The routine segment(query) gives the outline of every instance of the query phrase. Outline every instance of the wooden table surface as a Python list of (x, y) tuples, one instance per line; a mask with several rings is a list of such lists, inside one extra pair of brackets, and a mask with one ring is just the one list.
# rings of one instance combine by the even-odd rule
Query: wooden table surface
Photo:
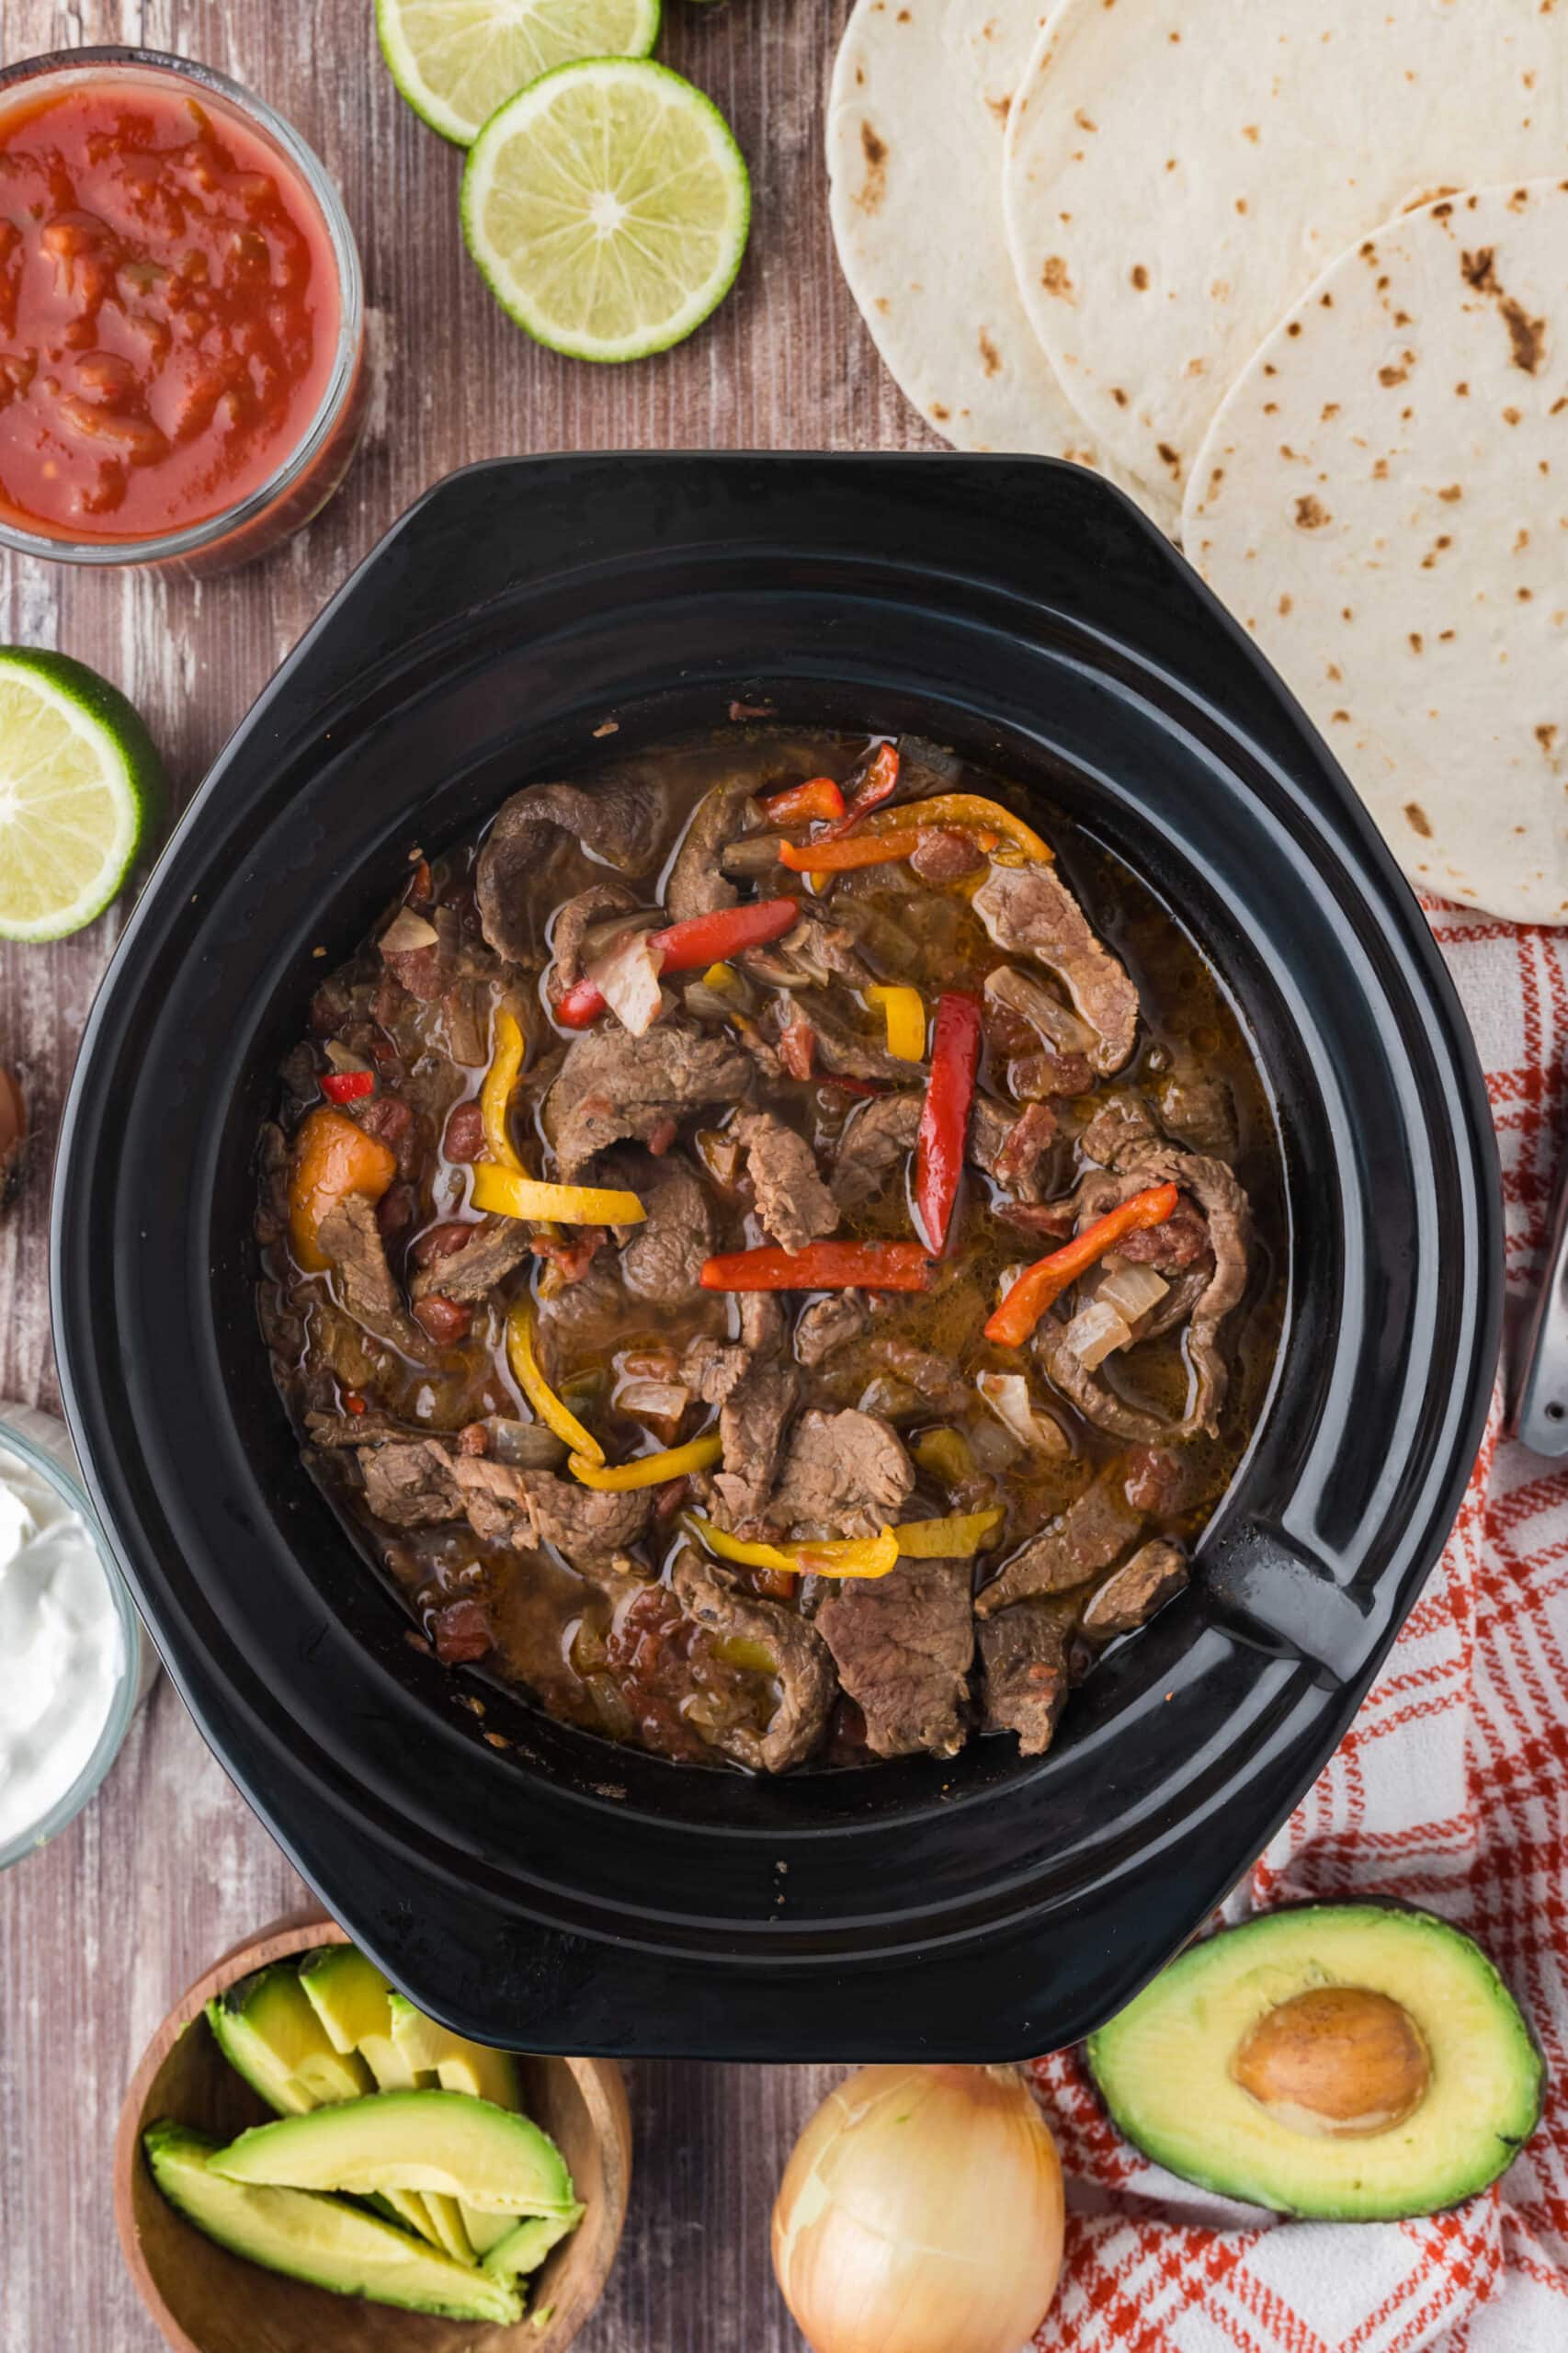
[[(400, 512), (451, 467), (499, 454), (601, 447), (913, 448), (928, 438), (881, 370), (834, 263), (819, 144), (823, 90), (848, 0), (668, 0), (661, 56), (707, 89), (732, 121), (754, 172), (752, 247), (737, 288), (717, 318), (677, 353), (623, 369), (594, 369), (537, 349), (494, 307), (465, 256), (456, 218), (460, 158), (407, 110), (382, 68), (366, 0), (0, 0), (0, 63), (78, 43), (132, 41), (204, 60), (266, 97), (301, 130), (341, 187), (365, 256), (375, 390), (367, 438), (343, 493), (312, 529), (257, 568), (200, 585), (0, 559), (0, 642), (61, 647), (112, 677), (144, 712), (183, 798), (327, 597)], [(102, 1796), (54, 1845), (0, 1879), (0, 2353), (145, 2353), (161, 2343), (122, 2270), (111, 2220), (108, 2156), (120, 2095), (143, 2044), (176, 1995), (229, 1944), (299, 1902), (301, 1887), (161, 1682)], [(648, 2063), (632, 2070), (639, 2169), (626, 2244), (606, 2302), (579, 2342), (585, 2353), (783, 2353), (801, 2345), (773, 2287), (767, 2245), (771, 2191), (790, 2140), (835, 2071)], [(116, 933), (114, 914), (68, 943), (0, 949), (0, 1060), (23, 1073), (39, 1133), (26, 1194), (0, 1228), (0, 1395), (58, 1407), (47, 1317), (46, 1198), (55, 1125), (85, 1014)]]

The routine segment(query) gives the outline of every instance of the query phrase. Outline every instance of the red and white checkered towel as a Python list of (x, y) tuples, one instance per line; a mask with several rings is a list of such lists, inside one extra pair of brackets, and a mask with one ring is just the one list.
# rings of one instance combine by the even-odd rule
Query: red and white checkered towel
[[(1568, 1476), (1504, 1438), (1500, 1387), (1467, 1496), (1443, 1557), (1338, 1753), (1226, 1908), (1233, 1918), (1289, 1900), (1378, 1893), (1423, 1904), (1474, 1933), (1505, 1975), (1540, 2036), (1551, 2078), (1545, 2119), (1537, 2135), (1493, 2190), (1432, 2220), (1360, 2226), (1284, 2222), (1206, 2197), (1142, 2159), (1108, 2125), (1078, 2052), (1059, 2053), (1035, 2064), (1069, 2175), (1067, 2249), (1062, 2285), (1036, 2345), (1050, 2353), (1568, 2353)], [(1568, 933), (1521, 929), (1433, 904), (1427, 911), (1475, 1032), (1499, 1138), (1506, 1222), (1508, 1365), (1546, 1240), (1554, 1168), (1568, 1145)]]

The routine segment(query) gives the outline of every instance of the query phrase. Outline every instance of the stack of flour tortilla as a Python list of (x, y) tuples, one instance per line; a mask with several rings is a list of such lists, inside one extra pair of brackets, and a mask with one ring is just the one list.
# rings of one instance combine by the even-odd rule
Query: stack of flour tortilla
[(826, 122), (834, 227), (846, 275), (885, 362), (920, 413), (956, 447), (1063, 456), (1104, 472), (1173, 535), (1284, 675), (1349, 773), (1416, 886), (1516, 919), (1568, 924), (1568, 0), (857, 0), (837, 60)]

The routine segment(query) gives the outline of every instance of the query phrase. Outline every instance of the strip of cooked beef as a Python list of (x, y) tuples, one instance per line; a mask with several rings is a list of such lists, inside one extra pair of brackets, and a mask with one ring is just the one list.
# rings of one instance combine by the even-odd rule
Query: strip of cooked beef
[(756, 1353), (776, 1354), (783, 1348), (785, 1322), (782, 1304), (778, 1295), (767, 1292), (753, 1292), (739, 1294), (739, 1325), (742, 1345)]
[(1053, 866), (1036, 863), (1018, 868), (994, 866), (971, 903), (994, 942), (1010, 952), (1031, 954), (1063, 983), (1076, 1012), (1096, 1034), (1096, 1043), (1088, 1051), (1094, 1068), (1105, 1074), (1120, 1068), (1131, 1056), (1140, 1012), (1137, 991), (1124, 968), (1098, 939)]
[(1119, 1256), (1129, 1262), (1148, 1264), (1164, 1273), (1181, 1273), (1210, 1256), (1211, 1244), (1207, 1222), (1195, 1204), (1184, 1195), (1169, 1219), (1157, 1227), (1134, 1232), (1122, 1237), (1117, 1246)]
[(1121, 1479), (1113, 1465), (1014, 1556), (976, 1598), (977, 1614), (989, 1618), (1021, 1599), (1072, 1590), (1114, 1563), (1125, 1552), (1143, 1527), (1144, 1516), (1129, 1503)]
[(1251, 1220), (1246, 1196), (1227, 1164), (1170, 1145), (1155, 1143), (1134, 1148), (1130, 1169), (1146, 1183), (1172, 1182), (1196, 1198), (1206, 1221), (1214, 1260), (1212, 1276), (1194, 1306), (1187, 1327), (1186, 1352), (1193, 1378), (1193, 1392), (1182, 1426), (1183, 1435), (1216, 1434), (1219, 1413), (1228, 1388), (1229, 1370), (1218, 1348), (1218, 1334), (1225, 1319), (1239, 1303), (1246, 1288)]
[(762, 1647), (774, 1660), (779, 1692), (778, 1707), (761, 1737), (745, 1725), (721, 1731), (718, 1745), (749, 1768), (779, 1773), (803, 1762), (820, 1742), (837, 1688), (830, 1654), (819, 1634), (793, 1610), (737, 1591), (712, 1564), (688, 1546), (676, 1559), (670, 1581), (687, 1613), (722, 1643), (736, 1641)]
[(751, 1353), (744, 1347), (708, 1336), (700, 1336), (689, 1343), (681, 1362), (680, 1377), (697, 1399), (709, 1405), (721, 1405), (747, 1370)]
[(627, 1550), (645, 1533), (654, 1505), (651, 1488), (617, 1493), (594, 1491), (542, 1470), (523, 1470), (483, 1457), (460, 1455), (452, 1459), (451, 1469), (472, 1529), (483, 1541), (531, 1549), (541, 1541), (553, 1545), (578, 1571), (593, 1575), (606, 1569), (623, 1574), (633, 1565)]
[(1231, 1091), (1222, 1079), (1173, 1074), (1158, 1089), (1159, 1114), (1167, 1129), (1187, 1147), (1229, 1162), (1234, 1159), (1239, 1142), (1234, 1105)]
[(1178, 1546), (1159, 1539), (1144, 1544), (1125, 1565), (1115, 1572), (1094, 1594), (1081, 1621), (1084, 1633), (1100, 1640), (1130, 1632), (1146, 1622), (1165, 1603), (1187, 1586), (1188, 1574), (1186, 1560)]
[(856, 1028), (818, 991), (799, 992), (796, 1000), (799, 1013), (812, 1029), (822, 1066), (830, 1073), (907, 1087), (917, 1066), (890, 1054), (869, 1032)]
[(381, 961), (401, 989), (424, 1003), (438, 998), (444, 986), (440, 938), (432, 922), (406, 905), (399, 907), (378, 941)]
[(1106, 1168), (1120, 1168), (1124, 1154), (1144, 1142), (1157, 1140), (1157, 1130), (1142, 1098), (1130, 1091), (1119, 1091), (1096, 1109), (1081, 1132), (1078, 1142), (1085, 1158)]
[(453, 1472), (454, 1456), (447, 1446), (432, 1438), (364, 1446), (358, 1454), (368, 1507), (381, 1521), (396, 1528), (415, 1528), (461, 1518), (465, 1506)]
[(791, 1434), (783, 1469), (768, 1514), (776, 1525), (802, 1540), (873, 1537), (885, 1523), (892, 1521), (915, 1483), (913, 1465), (892, 1427), (880, 1417), (851, 1409), (834, 1413), (812, 1408), (802, 1415)]
[(810, 1241), (830, 1235), (838, 1224), (838, 1207), (819, 1172), (814, 1154), (806, 1140), (772, 1111), (744, 1113), (733, 1130), (744, 1149), (760, 1219), (770, 1238), (787, 1250), (798, 1251)]
[(671, 1014), (638, 1040), (609, 1019), (574, 1040), (544, 1103), (544, 1124), (565, 1178), (572, 1182), (597, 1154), (628, 1137), (648, 1142), (667, 1132), (667, 1124), (707, 1104), (744, 1100), (750, 1094), (754, 1068), (744, 1050), (726, 1037), (702, 1032), (684, 1016)]
[(994, 969), (986, 977), (983, 992), (988, 1011), (999, 1010), (1035, 1032), (1038, 1050), (1009, 1063), (1009, 1076), (1017, 1095), (1037, 1098), (1082, 1094), (1095, 1082), (1087, 1051), (1094, 1034), (1040, 979), (1009, 964)]
[[(812, 985), (829, 986), (835, 979), (857, 990), (869, 985), (876, 977), (858, 953), (853, 934), (845, 924), (830, 922), (818, 907), (804, 906), (796, 926), (772, 946), (744, 951), (740, 960), (745, 970), (767, 985), (793, 990)], [(798, 877), (789, 876), (790, 883), (798, 883)]]
[(574, 986), (582, 976), (584, 943), (589, 931), (598, 923), (617, 915), (633, 913), (640, 904), (636, 893), (625, 885), (609, 881), (594, 883), (566, 901), (559, 909), (550, 928), (551, 968), (548, 985), (554, 999)]
[(559, 1387), (571, 1370), (588, 1360), (608, 1361), (623, 1340), (626, 1320), (625, 1298), (614, 1265), (602, 1256), (594, 1261), (580, 1279), (537, 1302), (535, 1315), (535, 1347), (541, 1371), (553, 1387)]
[(795, 1356), (803, 1366), (813, 1370), (821, 1366), (837, 1348), (858, 1337), (869, 1323), (869, 1304), (866, 1293), (852, 1289), (828, 1295), (809, 1304), (801, 1313), (795, 1328)]
[(719, 1428), (722, 1449), (722, 1465), (710, 1480), (712, 1515), (720, 1526), (735, 1534), (762, 1533), (786, 1428), (799, 1396), (799, 1375), (794, 1366), (778, 1358), (759, 1353), (750, 1358), (746, 1370), (726, 1395), (721, 1406)]
[(754, 779), (741, 775), (723, 779), (708, 792), (697, 807), (670, 870), (665, 899), (672, 922), (681, 922), (733, 906), (739, 900), (739, 892), (722, 874), (721, 859), (723, 847), (755, 818)]
[(694, 1169), (675, 1154), (663, 1157), (628, 1154), (613, 1172), (618, 1182), (623, 1178), (642, 1199), (648, 1215), (642, 1223), (624, 1228), (619, 1264), (621, 1280), (632, 1297), (664, 1307), (684, 1307), (700, 1296), (700, 1267), (714, 1247), (713, 1214), (708, 1190)]
[(1086, 1057), (1080, 1054), (1060, 1055), (1053, 1049), (1045, 1048), (1010, 1060), (1006, 1066), (1006, 1083), (1011, 1093), (1021, 1101), (1041, 1101), (1083, 1095), (1093, 1086), (1093, 1074)]
[(916, 733), (903, 733), (896, 739), (899, 760), (898, 780), (892, 799), (895, 803), (904, 803), (935, 795), (960, 791), (963, 788), (963, 761), (955, 752)]
[(893, 1757), (925, 1751), (949, 1756), (961, 1746), (965, 1734), (963, 1711), (975, 1640), (968, 1562), (929, 1561), (903, 1565), (880, 1578), (835, 1583), (819, 1604), (815, 1623), (835, 1663), (843, 1688), (862, 1710), (868, 1745), (878, 1756)]
[(426, 1435), (415, 1427), (385, 1414), (368, 1410), (361, 1413), (311, 1411), (305, 1415), (306, 1432), (312, 1446), (330, 1450), (360, 1446), (373, 1447), (391, 1441), (419, 1442)]
[(833, 1194), (841, 1211), (851, 1211), (877, 1196), (916, 1143), (922, 1111), (922, 1099), (917, 1094), (903, 1093), (878, 1097), (863, 1104), (847, 1120), (840, 1135), (831, 1179)]
[(972, 835), (955, 828), (935, 827), (922, 834), (907, 863), (923, 881), (940, 888), (982, 870), (987, 862), (986, 857)]
[(1041, 1164), (1051, 1150), (1055, 1135), (1055, 1117), (1045, 1104), (1032, 1102), (1020, 1112), (1008, 1111), (985, 1095), (977, 1094), (972, 1103), (969, 1131), (968, 1156), (1007, 1193), (1026, 1203), (1039, 1202), (1046, 1181)]
[(987, 1733), (1012, 1732), (1017, 1733), (1021, 1756), (1040, 1756), (1049, 1748), (1068, 1694), (1067, 1646), (1069, 1631), (1059, 1610), (1047, 1601), (1026, 1599), (980, 1622), (976, 1632), (983, 1677), (984, 1729)]
[(960, 1415), (972, 1405), (974, 1393), (971, 1384), (963, 1379), (949, 1360), (926, 1349), (892, 1332), (874, 1334), (866, 1353), (872, 1357), (880, 1369), (909, 1383), (937, 1413)]
[(344, 1308), (360, 1326), (417, 1362), (429, 1362), (431, 1346), (407, 1312), (399, 1288), (390, 1270), (374, 1204), (363, 1194), (348, 1194), (336, 1202), (321, 1222), (317, 1236), (322, 1253), (332, 1262), (335, 1288)]
[(535, 909), (551, 904), (547, 870), (585, 849), (635, 880), (650, 871), (657, 853), (666, 820), (665, 772), (660, 762), (628, 762), (603, 773), (591, 790), (562, 782), (531, 786), (512, 796), (502, 807), (481, 848), (475, 874), (476, 896), (484, 936), (492, 949), (506, 961), (526, 964), (541, 961), (545, 943), (536, 933)]
[(416, 1302), (437, 1294), (460, 1302), (474, 1302), (483, 1299), (530, 1256), (531, 1229), (526, 1222), (504, 1216), (487, 1216), (471, 1225), (470, 1237), (460, 1249), (442, 1252), (419, 1268), (412, 1281), (411, 1295)]
[(1167, 1416), (1135, 1404), (1119, 1395), (1101, 1371), (1085, 1366), (1068, 1338), (1068, 1324), (1059, 1313), (1051, 1313), (1042, 1319), (1034, 1337), (1035, 1351), (1052, 1385), (1095, 1427), (1134, 1444), (1150, 1446), (1172, 1435), (1173, 1427)]

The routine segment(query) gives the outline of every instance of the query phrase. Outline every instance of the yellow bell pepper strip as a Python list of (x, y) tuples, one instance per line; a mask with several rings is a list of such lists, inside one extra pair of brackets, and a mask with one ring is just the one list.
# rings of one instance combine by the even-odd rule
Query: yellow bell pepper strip
[(572, 1450), (574, 1459), (603, 1464), (604, 1449), (551, 1387), (539, 1363), (534, 1347), (534, 1309), (527, 1297), (518, 1301), (508, 1313), (506, 1328), (507, 1357), (515, 1380), (540, 1421)]
[(717, 993), (725, 994), (733, 987), (735, 980), (734, 969), (728, 962), (720, 961), (709, 965), (702, 976), (704, 984)]
[(1172, 1215), (1179, 1199), (1176, 1186), (1167, 1183), (1142, 1191), (1095, 1222), (1066, 1245), (1028, 1267), (1017, 1277), (983, 1328), (986, 1339), (1015, 1347), (1023, 1346), (1048, 1308), (1083, 1274), (1129, 1233), (1158, 1226)]
[(387, 1192), (397, 1174), (396, 1155), (383, 1141), (366, 1132), (351, 1117), (327, 1104), (310, 1110), (298, 1131), (289, 1185), (289, 1216), (291, 1249), (300, 1267), (310, 1273), (324, 1272), (331, 1262), (321, 1250), (318, 1236), (323, 1220), (347, 1196), (358, 1193), (376, 1202)]
[(568, 1466), (579, 1482), (596, 1492), (624, 1492), (659, 1484), (709, 1469), (722, 1458), (722, 1441), (716, 1430), (669, 1449), (638, 1458), (619, 1466), (605, 1466), (601, 1452), (597, 1462), (581, 1452), (570, 1454)]
[(885, 1525), (875, 1538), (785, 1545), (781, 1546), (739, 1539), (725, 1533), (699, 1514), (682, 1514), (682, 1526), (717, 1557), (740, 1564), (800, 1574), (814, 1574), (833, 1577), (876, 1576), (885, 1574), (898, 1563), (899, 1549), (895, 1529)]
[(503, 1006), (495, 1013), (493, 1056), (479, 1098), (490, 1161), (499, 1167), (517, 1175), (527, 1174), (522, 1162), (511, 1142), (507, 1126), (507, 1113), (511, 1096), (521, 1072), (526, 1044), (521, 1027), (509, 1010)]
[(893, 1531), (901, 1556), (918, 1558), (970, 1558), (980, 1549), (985, 1538), (1004, 1518), (1002, 1507), (996, 1506), (977, 1513), (955, 1515), (895, 1526)]
[(887, 1050), (893, 1058), (917, 1063), (924, 1060), (926, 1042), (926, 1008), (920, 991), (909, 985), (872, 984), (862, 992), (867, 1002), (882, 1009), (886, 1022)]
[(471, 1197), (474, 1206), (484, 1211), (530, 1221), (556, 1221), (570, 1224), (616, 1225), (640, 1223), (647, 1213), (639, 1197), (626, 1189), (553, 1184), (484, 1161), (473, 1165)]
[(993, 832), (1031, 862), (1054, 862), (1054, 850), (1019, 817), (997, 801), (983, 796), (960, 793), (941, 795), (877, 812), (866, 819), (855, 838), (875, 837), (899, 832), (914, 824), (922, 829), (950, 828)]

